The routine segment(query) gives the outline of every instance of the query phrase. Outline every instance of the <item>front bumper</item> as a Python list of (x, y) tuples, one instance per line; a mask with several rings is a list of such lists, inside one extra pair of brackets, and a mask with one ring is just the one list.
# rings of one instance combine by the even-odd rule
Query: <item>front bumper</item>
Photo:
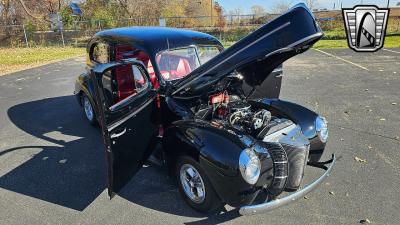
[(329, 168), (322, 166), (313, 166), (327, 170), (324, 174), (312, 183), (297, 191), (289, 195), (282, 198), (269, 201), (261, 204), (253, 205), (242, 206), (238, 212), (242, 215), (248, 215), (257, 214), (269, 211), (285, 205), (297, 200), (303, 197), (309, 193), (322, 183), (330, 174), (336, 162), (336, 158), (335, 155), (332, 155), (332, 159), (327, 162), (323, 164), (331, 164)]

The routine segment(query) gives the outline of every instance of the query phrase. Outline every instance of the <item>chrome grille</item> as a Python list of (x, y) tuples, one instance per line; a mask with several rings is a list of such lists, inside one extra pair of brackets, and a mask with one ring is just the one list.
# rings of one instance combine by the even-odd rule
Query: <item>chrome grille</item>
[(279, 143), (269, 142), (271, 143), (265, 143), (265, 146), (270, 154), (274, 164), (273, 174), (273, 178), (272, 182), (267, 189), (268, 193), (272, 195), (276, 196), (280, 194), (283, 190), (285, 187), (286, 181), (288, 177), (288, 160), (287, 155), (281, 144)]

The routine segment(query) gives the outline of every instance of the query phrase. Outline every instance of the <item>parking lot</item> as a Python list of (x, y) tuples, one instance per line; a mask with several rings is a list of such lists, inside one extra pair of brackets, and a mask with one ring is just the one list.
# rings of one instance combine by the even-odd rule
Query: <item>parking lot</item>
[[(74, 79), (85, 67), (83, 58), (72, 59), (0, 77), (0, 224), (183, 224), (201, 224), (218, 223), (241, 224), (359, 224), (360, 220), (367, 219), (374, 224), (400, 224), (400, 196), (399, 192), (400, 174), (400, 49), (381, 50), (375, 53), (356, 53), (348, 49), (328, 50), (311, 50), (284, 63), (284, 74), (281, 98), (302, 104), (326, 116), (329, 122), (330, 134), (326, 157), (333, 152), (339, 157), (333, 173), (324, 184), (305, 198), (289, 205), (264, 214), (244, 217), (228, 206), (226, 214), (206, 216), (195, 212), (184, 203), (172, 179), (155, 166), (144, 167), (120, 194), (110, 201), (106, 189), (106, 169), (103, 144), (99, 129), (91, 126), (86, 122), (82, 111), (73, 95)], [(306, 182), (319, 175), (319, 171), (310, 168)], [(263, 90), (261, 86), (255, 94), (262, 96)]]

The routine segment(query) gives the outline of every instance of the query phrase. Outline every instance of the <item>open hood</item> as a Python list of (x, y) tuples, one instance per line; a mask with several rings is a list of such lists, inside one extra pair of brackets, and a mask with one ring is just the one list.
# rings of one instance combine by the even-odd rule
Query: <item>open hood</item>
[(175, 84), (172, 90), (172, 95), (183, 97), (198, 96), (209, 90), (211, 86), (232, 72), (236, 70), (243, 76), (246, 83), (251, 86), (261, 85), (263, 82), (274, 69), (288, 59), (307, 50), (324, 35), (323, 34), (310, 10), (304, 4), (300, 3), (293, 7), (287, 12), (268, 23), (225, 50), (218, 55), (196, 69), (184, 78)]

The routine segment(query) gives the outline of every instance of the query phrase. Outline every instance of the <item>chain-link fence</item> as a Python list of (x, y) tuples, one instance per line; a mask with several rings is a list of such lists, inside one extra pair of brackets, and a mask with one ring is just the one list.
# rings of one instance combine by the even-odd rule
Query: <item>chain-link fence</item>
[[(160, 18), (129, 18), (120, 20), (98, 20), (74, 21), (63, 24), (63, 29), (58, 31), (51, 31), (50, 24), (35, 24), (13, 25), (0, 25), (0, 47), (21, 47), (26, 46), (31, 47), (39, 45), (44, 46), (52, 46), (56, 45), (63, 46), (72, 46), (81, 47), (85, 46), (90, 37), (97, 32), (106, 29), (118, 27), (141, 26), (160, 26)], [(233, 42), (238, 40), (260, 26), (274, 19), (279, 15), (270, 14), (262, 16), (251, 15), (232, 15), (217, 17), (204, 16), (190, 17), (173, 17), (161, 18), (167, 27), (186, 28), (200, 31), (208, 33), (217, 37), (224, 42)], [(319, 18), (318, 21), (321, 27), (326, 33), (325, 39), (345, 39), (345, 35), (342, 18), (339, 16), (330, 19)], [(400, 17), (389, 17), (387, 33), (400, 33)]]

